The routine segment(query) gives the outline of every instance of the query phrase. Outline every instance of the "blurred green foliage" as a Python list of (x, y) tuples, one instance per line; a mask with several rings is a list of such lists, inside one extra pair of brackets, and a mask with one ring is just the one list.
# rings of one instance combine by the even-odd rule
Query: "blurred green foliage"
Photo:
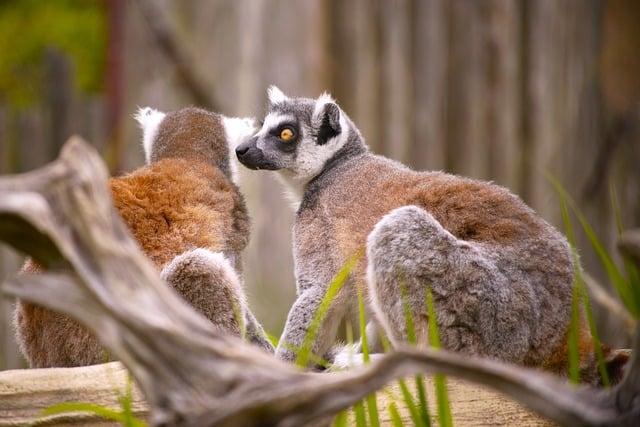
[(102, 89), (106, 57), (107, 34), (105, 2), (100, 0), (0, 0), (0, 70), (0, 100), (16, 108), (28, 106), (36, 101), (41, 97), (46, 86), (46, 65), (44, 60), (46, 50), (51, 48), (56, 49), (69, 56), (74, 67), (75, 82), (82, 91), (95, 92)]

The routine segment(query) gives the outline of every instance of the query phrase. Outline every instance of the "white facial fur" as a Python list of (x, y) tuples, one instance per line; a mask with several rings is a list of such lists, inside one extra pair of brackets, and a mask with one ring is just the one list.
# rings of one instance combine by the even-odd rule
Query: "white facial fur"
[[(290, 115), (285, 115), (277, 113), (269, 113), (264, 119), (262, 128), (260, 130), (255, 136), (265, 136), (270, 130), (275, 128), (286, 122), (295, 121), (295, 117)], [(259, 142), (258, 148), (263, 148)]]
[(253, 135), (256, 129), (254, 119), (250, 118), (232, 118), (223, 116), (222, 120), (225, 131), (229, 152), (229, 163), (231, 171), (231, 178), (234, 183), (238, 184), (238, 161), (235, 152), (235, 148)]
[(166, 114), (162, 112), (149, 107), (142, 108), (139, 108), (134, 117), (143, 131), (143, 146), (146, 162), (149, 163), (151, 154), (152, 146), (160, 124), (164, 118)]

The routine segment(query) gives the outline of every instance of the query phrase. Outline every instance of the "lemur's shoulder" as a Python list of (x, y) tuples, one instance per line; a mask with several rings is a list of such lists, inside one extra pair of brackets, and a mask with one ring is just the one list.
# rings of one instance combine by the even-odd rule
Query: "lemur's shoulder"
[(167, 158), (141, 168), (129, 174), (111, 179), (110, 183), (115, 206), (126, 223), (147, 254), (159, 265), (166, 263), (176, 254), (193, 247), (203, 247), (218, 251), (241, 251), (248, 243), (250, 222), (243, 196), (227, 176), (217, 168), (205, 163), (195, 163), (191, 160)]

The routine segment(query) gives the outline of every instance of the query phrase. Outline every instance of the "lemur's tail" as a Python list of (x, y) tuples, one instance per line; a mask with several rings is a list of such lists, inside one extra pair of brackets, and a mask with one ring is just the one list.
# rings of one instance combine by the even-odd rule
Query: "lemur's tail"
[(231, 264), (223, 254), (205, 249), (199, 248), (182, 253), (177, 256), (163, 268), (160, 276), (194, 307), (222, 331), (238, 336), (245, 335), (249, 341), (273, 353), (273, 348), (267, 339), (263, 330), (250, 311), (247, 305), (245, 294), (238, 276)]

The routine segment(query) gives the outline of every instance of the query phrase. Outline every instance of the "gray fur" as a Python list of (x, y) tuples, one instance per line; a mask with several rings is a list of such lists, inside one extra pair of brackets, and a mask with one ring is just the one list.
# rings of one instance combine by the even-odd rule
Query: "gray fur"
[(264, 331), (253, 315), (248, 307), (240, 279), (237, 275), (232, 265), (223, 254), (205, 249), (199, 248), (184, 253), (176, 257), (164, 267), (160, 276), (183, 297), (193, 307), (213, 323), (215, 327), (224, 332), (239, 336), (245, 333), (249, 341), (273, 353), (273, 347), (265, 337)]
[[(562, 349), (569, 321), (573, 267), (568, 246), (564, 237), (506, 189), (495, 185), (437, 172), (416, 172), (397, 162), (370, 153), (357, 128), (340, 109), (340, 134), (319, 148), (314, 139), (320, 122), (327, 103), (336, 104), (325, 94), (320, 99), (288, 98), (277, 90), (278, 97), (271, 104), (262, 130), (244, 145), (255, 154), (238, 160), (246, 166), (259, 169), (265, 159), (291, 183), (298, 186), (300, 198), (293, 231), (293, 249), (298, 297), (290, 311), (277, 355), (286, 360), (294, 360), (293, 349), (301, 345), (329, 283), (346, 261), (358, 250), (366, 249), (366, 259), (358, 264), (333, 304), (311, 349), (318, 355), (326, 354), (333, 341), (340, 320), (357, 309), (356, 285), (369, 295), (367, 309), (373, 318), (366, 333), (376, 348), (378, 322), (394, 344), (407, 340), (401, 288), (406, 289), (406, 300), (412, 312), (420, 345), (428, 343), (428, 321), (425, 304), (425, 290), (428, 285), (432, 291), (443, 345), (448, 349), (492, 357), (526, 365), (542, 366)], [(280, 117), (302, 130), (301, 138), (284, 152), (272, 135)], [(317, 164), (299, 166), (300, 158)]]

